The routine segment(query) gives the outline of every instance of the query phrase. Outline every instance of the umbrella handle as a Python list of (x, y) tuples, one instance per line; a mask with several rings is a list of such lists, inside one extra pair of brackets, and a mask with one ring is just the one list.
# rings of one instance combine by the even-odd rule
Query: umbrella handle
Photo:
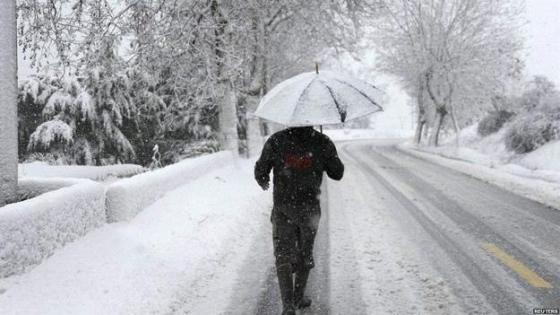
[[(315, 66), (316, 74), (319, 74), (319, 64), (317, 63), (315, 63)], [(322, 125), (319, 126), (320, 132), (322, 135), (323, 133), (323, 129)]]

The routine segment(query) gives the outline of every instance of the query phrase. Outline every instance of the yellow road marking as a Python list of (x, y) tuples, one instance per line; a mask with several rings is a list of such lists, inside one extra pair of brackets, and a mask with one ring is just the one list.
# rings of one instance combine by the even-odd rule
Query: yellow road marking
[(505, 265), (512, 269), (530, 284), (535, 287), (540, 288), (544, 288), (549, 289), (553, 288), (552, 285), (537, 274), (527, 266), (510, 255), (494, 244), (492, 243), (483, 243), (482, 248), (502, 262)]

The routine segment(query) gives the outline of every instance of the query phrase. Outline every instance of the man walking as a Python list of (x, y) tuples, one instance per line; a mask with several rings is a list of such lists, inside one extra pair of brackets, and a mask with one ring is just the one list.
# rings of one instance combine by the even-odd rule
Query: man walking
[(272, 169), (274, 176), (273, 199), (274, 203), (272, 214), (274, 254), (276, 259), (276, 268), (283, 306), (283, 315), (295, 314), (295, 308), (304, 308), (310, 306), (311, 301), (304, 293), (310, 271), (314, 266), (312, 251), (321, 213), (319, 200), (320, 188), (324, 170), (331, 179), (340, 180), (344, 172), (344, 166), (340, 160), (333, 142), (325, 135), (316, 131), (311, 127), (292, 127), (274, 134), (266, 141), (261, 155), (255, 166), (255, 179), (264, 190), (268, 189), (270, 178), (269, 174)]

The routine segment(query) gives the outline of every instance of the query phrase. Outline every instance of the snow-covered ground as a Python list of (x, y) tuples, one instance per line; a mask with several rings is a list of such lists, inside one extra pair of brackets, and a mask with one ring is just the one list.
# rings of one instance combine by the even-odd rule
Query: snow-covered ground
[(260, 226), (267, 223), (271, 205), (270, 192), (262, 192), (252, 179), (251, 161), (241, 161), (237, 166), (233, 165), (211, 172), (169, 193), (143, 211), (130, 222), (106, 225), (88, 234), (83, 238), (68, 245), (28, 273), (0, 280), (0, 314), (145, 314), (174, 312), (173, 305), (181, 305), (182, 313), (217, 314), (223, 312), (228, 305), (236, 279), (236, 272), (246, 255), (253, 236)]
[(107, 186), (106, 195), (107, 200), (106, 204), (107, 218), (108, 222), (114, 222), (128, 220), (170, 191), (174, 190), (188, 182), (198, 178), (202, 175), (212, 171), (234, 163), (233, 155), (228, 151), (223, 151), (217, 153), (186, 159), (171, 165), (135, 176), (117, 181)]
[[(207, 172), (167, 193), (128, 222), (106, 224), (60, 249), (42, 263), (24, 274), (0, 279), (0, 314), (252, 314), (261, 309), (262, 300), (279, 302), (275, 279), (269, 216), (272, 204), (271, 191), (262, 192), (253, 180), (252, 169), (254, 160), (238, 159), (235, 163)], [(406, 211), (404, 197), (418, 208), (410, 213), (425, 211), (435, 223), (431, 228), (450, 229), (458, 239), (465, 239), (462, 231), (432, 208), (431, 199), (409, 187), (399, 170), (381, 157), (398, 140), (376, 141), (378, 157), (370, 161), (372, 152), (348, 142), (338, 144), (339, 152), (347, 166), (347, 174), (341, 182), (326, 181), (325, 209), (329, 209), (319, 232), (316, 253), (317, 266), (311, 280), (312, 298), (334, 314), (372, 314), (394, 312), (425, 314), (498, 313), (491, 297), (466, 275), (446, 253), (456, 249), (440, 247), (418, 224), (417, 218)], [(405, 147), (412, 154), (504, 186), (528, 197), (560, 196), (553, 184), (539, 179), (529, 179), (509, 173), (499, 167), (512, 161), (507, 152), (494, 145), (484, 145), (485, 150), (475, 148), (481, 141), (475, 141), (461, 149), (466, 153), (451, 159)], [(337, 141), (375, 138), (375, 130), (326, 130), (326, 134)], [(392, 153), (410, 171), (429, 174), (429, 169), (418, 169), (418, 161), (410, 160), (397, 151)], [(465, 251), (488, 263), (488, 257), (473, 242)], [(512, 277), (497, 265), (491, 270), (513, 284)], [(546, 166), (547, 158), (540, 155), (529, 160)], [(445, 155), (452, 143), (436, 150)], [(306, 314), (320, 314), (316, 304)], [(549, 199), (549, 204), (560, 204), (560, 197)], [(493, 157), (492, 164), (485, 164), (487, 155)], [(326, 287), (316, 286), (322, 281), (327, 281)], [(391, 184), (383, 184), (382, 177)], [(452, 190), (444, 192), (455, 196)]]
[(386, 189), (362, 169), (356, 159), (351, 157), (341, 148), (346, 168), (345, 178), (339, 183), (332, 183), (329, 188), (329, 199), (330, 215), (329, 222), (331, 287), (330, 298), (332, 314), (459, 314), (463, 313), (451, 291), (447, 282), (443, 280), (427, 258), (425, 252), (433, 249), (425, 244), (418, 246), (418, 242), (427, 242), (420, 237), (422, 231), (403, 224), (407, 219), (397, 210), (402, 207)]
[[(270, 215), (272, 197), (270, 191), (262, 192), (253, 179), (252, 172), (253, 160), (244, 160), (208, 173), (168, 193), (127, 222), (107, 224), (66, 246), (27, 273), (0, 280), (0, 314), (102, 314), (107, 313), (130, 314), (173, 313), (190, 314), (218, 314), (254, 310), (266, 284), (266, 273), (273, 269)], [(385, 240), (397, 238), (398, 230), (379, 218), (370, 221), (366, 203), (353, 204), (351, 200), (336, 198), (338, 187), (345, 187), (344, 191), (353, 191), (361, 183), (352, 181), (356, 174), (351, 174), (345, 183), (332, 183), (333, 193), (330, 203), (341, 212), (332, 214), (331, 228), (323, 230), (330, 240), (332, 262), (321, 262), (330, 272), (330, 293), (319, 290), (317, 294), (333, 297), (329, 309), (343, 311), (349, 301), (366, 300), (362, 307), (372, 310), (386, 310), (391, 308), (389, 297), (400, 291), (399, 284), (390, 285), (394, 276), (401, 281), (408, 264), (404, 266), (394, 265), (392, 274), (383, 276), (369, 266), (375, 258), (379, 263), (396, 264), (410, 245), (403, 245), (402, 253), (394, 257), (373, 257), (387, 250)], [(369, 130), (337, 130), (327, 132), (332, 138), (342, 140), (374, 138), (374, 132)], [(433, 302), (424, 302), (416, 307), (431, 309), (441, 303), (439, 293)], [(418, 299), (406, 300), (406, 307), (414, 307)], [(389, 289), (379, 291), (379, 280)], [(354, 276), (348, 277), (347, 270), (355, 270)], [(371, 294), (377, 295), (375, 299), (364, 298)], [(365, 239), (358, 237), (366, 233), (371, 235)], [(418, 283), (404, 280), (411, 286)], [(411, 294), (407, 289), (402, 294)], [(276, 286), (275, 277), (271, 285)], [(348, 198), (356, 198), (349, 193)]]
[(560, 151), (560, 141), (553, 141), (532, 152), (525, 154), (516, 154), (506, 149), (503, 139), (506, 130), (501, 131), (483, 138), (477, 134), (477, 125), (473, 125), (462, 130), (459, 135), (459, 145), (457, 145), (456, 136), (452, 135), (446, 138), (441, 146), (437, 147), (415, 146), (409, 143), (402, 145), (403, 149), (409, 150), (414, 154), (433, 161), (469, 174), (486, 181), (529, 198), (552, 206), (556, 208), (560, 208)]
[(506, 171), (514, 174), (542, 179), (556, 182), (560, 182), (560, 177), (558, 177), (560, 170), (560, 164), (557, 162), (560, 158), (560, 141), (553, 141), (548, 143), (534, 151), (526, 154), (516, 154), (505, 147), (504, 140), (506, 129), (504, 128), (498, 132), (490, 135), (486, 137), (482, 137), (477, 134), (477, 124), (462, 129), (459, 135), (459, 147), (457, 144), (455, 135), (449, 135), (440, 147), (424, 147), (422, 150), (438, 154), (447, 157), (471, 162)]

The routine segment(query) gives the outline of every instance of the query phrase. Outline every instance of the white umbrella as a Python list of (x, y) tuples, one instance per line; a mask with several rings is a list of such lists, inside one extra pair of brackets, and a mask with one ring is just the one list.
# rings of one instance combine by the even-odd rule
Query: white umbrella
[(255, 116), (288, 126), (303, 126), (337, 124), (383, 110), (380, 105), (383, 95), (381, 91), (372, 85), (360, 80), (326, 71), (303, 73), (280, 83), (264, 96), (255, 112)]

